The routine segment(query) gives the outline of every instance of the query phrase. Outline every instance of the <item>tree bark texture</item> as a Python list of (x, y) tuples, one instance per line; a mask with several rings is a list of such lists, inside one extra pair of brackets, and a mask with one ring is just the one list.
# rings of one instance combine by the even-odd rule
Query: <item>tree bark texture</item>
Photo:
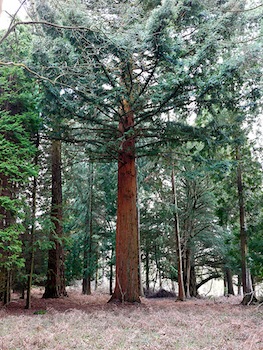
[(195, 267), (192, 263), (192, 252), (190, 248), (188, 247), (184, 247), (183, 262), (183, 268), (184, 286), (186, 294), (186, 298), (196, 297), (198, 295), (197, 288), (196, 280)]
[(47, 280), (44, 293), (43, 298), (58, 298), (67, 295), (65, 286), (64, 265), (64, 253), (62, 245), (63, 232), (62, 223), (63, 216), (62, 211), (62, 191), (61, 168), (61, 140), (52, 140), (51, 150), (52, 166), (52, 192), (51, 215), (51, 219), (53, 226), (50, 235), (50, 239), (54, 246), (49, 250), (48, 259), (48, 265)]
[(115, 289), (110, 301), (117, 300), (121, 302), (140, 302), (139, 292), (139, 259), (138, 254), (139, 250), (138, 235), (137, 198), (137, 186), (135, 156), (135, 141), (133, 133), (134, 121), (134, 113), (130, 108), (128, 102), (123, 100), (123, 112), (119, 124), (119, 130), (122, 140), (118, 160), (118, 186), (117, 209), (116, 244), (116, 268)]

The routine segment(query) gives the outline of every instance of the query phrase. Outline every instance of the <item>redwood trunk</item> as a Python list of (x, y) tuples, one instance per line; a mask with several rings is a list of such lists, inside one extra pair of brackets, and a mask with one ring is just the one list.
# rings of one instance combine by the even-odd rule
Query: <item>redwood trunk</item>
[(110, 301), (116, 300), (122, 302), (140, 302), (139, 291), (139, 259), (138, 254), (139, 250), (138, 235), (138, 224), (137, 209), (136, 205), (137, 201), (137, 186), (136, 175), (135, 152), (135, 140), (133, 135), (131, 135), (134, 125), (134, 113), (127, 102), (123, 100), (123, 114), (120, 120), (119, 127), (120, 134), (123, 139), (119, 153), (118, 164), (118, 188), (117, 211), (116, 246), (116, 268), (115, 289)]
[(62, 223), (63, 216), (62, 213), (62, 191), (61, 168), (61, 140), (52, 140), (51, 152), (52, 160), (52, 193), (51, 216), (53, 227), (50, 234), (50, 239), (54, 246), (49, 250), (48, 261), (47, 281), (43, 298), (58, 298), (67, 295), (65, 286), (64, 265), (64, 253), (62, 245), (63, 232)]

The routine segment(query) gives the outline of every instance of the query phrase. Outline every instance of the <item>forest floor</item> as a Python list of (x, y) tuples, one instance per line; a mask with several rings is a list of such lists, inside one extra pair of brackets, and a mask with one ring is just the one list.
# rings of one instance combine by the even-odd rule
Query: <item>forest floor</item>
[(18, 295), (13, 295), (11, 304), (0, 308), (0, 350), (33, 350), (38, 349), (61, 350), (104, 350), (108, 349), (115, 350), (177, 350), (263, 350), (263, 306), (259, 305), (241, 306), (239, 297), (228, 297), (197, 299), (192, 299), (185, 302), (177, 302), (173, 299), (150, 299), (142, 298), (142, 303), (137, 305), (107, 303), (109, 295), (100, 293), (96, 293), (90, 296), (84, 296), (78, 291), (69, 289), (69, 296), (61, 299), (42, 299), (43, 290), (35, 289), (33, 294), (32, 309), (24, 310), (25, 301), (20, 299)]

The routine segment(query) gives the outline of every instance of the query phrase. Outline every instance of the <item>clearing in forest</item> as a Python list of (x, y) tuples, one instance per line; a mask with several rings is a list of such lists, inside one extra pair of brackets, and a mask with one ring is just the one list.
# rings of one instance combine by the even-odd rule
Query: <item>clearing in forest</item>
[(263, 306), (240, 306), (240, 298), (236, 297), (209, 299), (194, 299), (184, 302), (177, 302), (173, 299), (150, 299), (142, 298), (142, 304), (108, 304), (109, 295), (103, 294), (96, 294), (89, 296), (85, 296), (75, 291), (69, 292), (69, 297), (60, 299), (41, 299), (42, 291), (34, 291), (31, 310), (24, 310), (25, 302), (17, 297), (7, 306), (0, 309), (0, 350), (33, 350), (37, 349), (68, 350), (74, 349), (81, 350), (104, 350), (108, 349), (121, 350), (149, 349), (154, 350), (173, 350), (177, 349), (188, 350), (219, 350), (263, 350)]

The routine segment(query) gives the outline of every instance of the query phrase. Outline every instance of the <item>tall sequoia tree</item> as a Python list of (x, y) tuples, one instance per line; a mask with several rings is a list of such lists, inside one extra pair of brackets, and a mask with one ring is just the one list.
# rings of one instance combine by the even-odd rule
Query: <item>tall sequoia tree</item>
[[(220, 65), (226, 38), (230, 38), (243, 8), (244, 2), (228, 3), (215, 6), (213, 2), (187, 1), (174, 2), (169, 0), (164, 0), (160, 6), (158, 2), (148, 1), (146, 8), (141, 7), (141, 2), (128, 1), (110, 4), (105, 12), (105, 3), (89, 1), (80, 3), (78, 8), (69, 1), (62, 18), (47, 16), (48, 5), (38, 6), (40, 19), (50, 37), (48, 46), (39, 43), (38, 51), (41, 58), (41, 74), (59, 85), (63, 90), (63, 94), (58, 94), (56, 103), (71, 112), (71, 117), (83, 125), (83, 120), (89, 127), (84, 131), (83, 126), (79, 125), (79, 131), (74, 130), (70, 135), (64, 135), (65, 139), (74, 137), (76, 141), (86, 142), (87, 149), (99, 159), (118, 159), (118, 206), (116, 242), (117, 250), (116, 257), (117, 269), (115, 291), (111, 300), (130, 301), (139, 301), (138, 270), (138, 240), (136, 204), (137, 191), (135, 161), (136, 157), (151, 153), (158, 153), (160, 145), (169, 142), (179, 144), (189, 139), (202, 138), (200, 130), (166, 118), (165, 112), (170, 111), (185, 118), (194, 110), (202, 108), (202, 103), (210, 103), (223, 86), (226, 91), (233, 72), (232, 61), (225, 67)], [(55, 19), (60, 23), (53, 23)], [(51, 63), (48, 56), (52, 56)]]
[[(180, 143), (187, 139), (201, 137), (195, 129), (176, 122), (168, 121), (163, 113), (170, 110), (188, 116), (190, 103), (196, 99), (198, 103), (211, 91), (217, 91), (225, 80), (229, 77), (230, 68), (219, 72), (213, 67), (218, 65), (221, 49), (220, 44), (231, 31), (231, 25), (237, 15), (231, 11), (222, 13), (220, 7), (214, 10), (198, 2), (174, 2), (166, 0), (159, 6), (147, 13), (138, 3), (110, 4), (106, 15), (102, 12), (101, 3), (92, 5), (88, 2), (80, 6), (79, 12), (69, 9), (66, 29), (63, 40), (68, 39), (74, 51), (73, 62), (64, 63), (63, 56), (59, 56), (60, 70), (56, 64), (50, 77), (63, 85), (71, 86), (57, 102), (67, 107), (76, 119), (87, 121), (90, 129), (73, 136), (87, 141), (87, 149), (101, 157), (118, 158), (118, 201), (116, 247), (116, 286), (111, 300), (130, 301), (139, 301), (138, 258), (138, 242), (136, 198), (137, 194), (135, 160), (137, 156), (159, 151), (158, 144), (168, 142)], [(100, 24), (100, 31), (93, 29), (92, 14)], [(56, 38), (58, 45), (53, 49), (54, 53), (63, 50)], [(72, 95), (75, 95), (75, 103), (72, 104)], [(50, 75), (50, 69), (43, 72)], [(81, 77), (76, 84), (76, 76)], [(100, 19), (95, 16), (100, 12)]]
[(67, 295), (65, 286), (64, 263), (64, 254), (62, 242), (63, 238), (63, 222), (62, 199), (62, 188), (61, 165), (61, 140), (52, 140), (51, 149), (52, 182), (51, 220), (52, 226), (50, 234), (50, 240), (53, 246), (49, 249), (48, 258), (48, 265), (47, 280), (44, 293), (42, 298), (56, 298)]
[(139, 251), (138, 232), (137, 193), (136, 171), (135, 158), (135, 141), (134, 137), (127, 136), (129, 131), (133, 131), (134, 125), (134, 113), (131, 109), (128, 102), (124, 100), (122, 114), (119, 125), (119, 131), (123, 140), (120, 148), (118, 162), (118, 188), (117, 211), (116, 251), (116, 283), (114, 292), (110, 300), (116, 300), (134, 302), (139, 302), (140, 289), (139, 288), (139, 259), (138, 255)]

